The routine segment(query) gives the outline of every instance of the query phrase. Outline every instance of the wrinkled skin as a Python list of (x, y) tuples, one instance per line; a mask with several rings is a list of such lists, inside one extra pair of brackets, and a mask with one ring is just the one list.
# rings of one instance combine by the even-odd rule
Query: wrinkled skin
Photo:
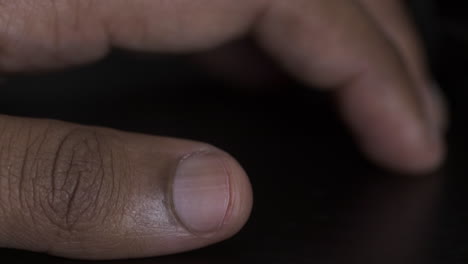
[[(249, 34), (287, 72), (311, 87), (319, 87), (336, 94), (337, 104), (362, 150), (370, 159), (387, 168), (411, 174), (420, 174), (436, 169), (444, 159), (443, 133), (447, 124), (444, 105), (427, 70), (423, 50), (402, 2), (397, 0), (160, 0), (43, 0), (0, 0), (0, 70), (5, 73), (51, 70), (94, 61), (103, 57), (114, 47), (136, 51), (178, 53), (207, 51)], [(202, 247), (226, 239), (240, 230), (249, 216), (252, 204), (252, 192), (246, 175), (239, 164), (228, 154), (208, 144), (178, 139), (143, 135), (96, 127), (88, 127), (51, 120), (39, 120), (2, 116), (0, 122), (0, 246), (39, 251), (72, 258), (103, 259), (154, 256), (181, 252)]]

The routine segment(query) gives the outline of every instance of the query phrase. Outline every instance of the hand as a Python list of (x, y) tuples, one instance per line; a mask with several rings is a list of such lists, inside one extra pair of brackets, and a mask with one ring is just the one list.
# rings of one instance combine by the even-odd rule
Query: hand
[[(152, 52), (194, 52), (210, 49), (246, 34), (253, 34), (260, 45), (289, 72), (307, 84), (334, 91), (340, 108), (363, 150), (372, 159), (389, 168), (411, 173), (427, 172), (439, 166), (444, 156), (444, 144), (441, 137), (446, 125), (444, 108), (426, 68), (423, 53), (400, 1), (354, 0), (225, 0), (171, 1), (141, 0), (123, 1), (64, 0), (56, 1), (5, 0), (0, 2), (1, 29), (0, 69), (4, 72), (32, 71), (56, 68), (89, 62), (102, 58), (113, 47)], [(0, 120), (0, 245), (76, 258), (99, 259), (153, 256), (180, 252), (205, 246), (225, 239), (237, 232), (248, 218), (252, 203), (251, 189), (245, 173), (237, 162), (225, 152), (204, 143), (129, 133), (104, 128), (88, 127), (56, 121), (27, 119), (2, 116)]]

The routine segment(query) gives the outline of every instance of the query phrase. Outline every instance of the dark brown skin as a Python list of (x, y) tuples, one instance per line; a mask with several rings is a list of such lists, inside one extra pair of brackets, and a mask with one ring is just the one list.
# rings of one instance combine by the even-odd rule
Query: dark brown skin
[[(251, 33), (262, 48), (288, 72), (311, 86), (324, 88), (336, 93), (338, 106), (364, 152), (380, 165), (407, 173), (420, 174), (436, 169), (444, 159), (444, 143), (441, 136), (446, 126), (445, 108), (428, 73), (421, 45), (400, 0), (160, 0), (0, 0), (0, 71), (11, 73), (53, 69), (95, 61), (105, 56), (113, 46), (136, 51), (177, 53), (204, 51), (212, 49)], [(240, 230), (249, 216), (252, 204), (252, 191), (246, 174), (231, 156), (208, 144), (178, 139), (150, 136), (48, 120), (39, 120), (2, 116), (0, 122), (0, 246), (39, 251), (72, 258), (107, 259), (154, 256), (176, 253), (198, 248), (226, 239)]]

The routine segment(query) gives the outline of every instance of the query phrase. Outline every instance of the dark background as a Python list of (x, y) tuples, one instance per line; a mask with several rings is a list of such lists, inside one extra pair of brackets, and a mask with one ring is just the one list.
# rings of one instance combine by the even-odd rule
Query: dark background
[[(446, 165), (438, 172), (425, 178), (408, 178), (381, 170), (364, 159), (355, 146), (350, 135), (337, 116), (328, 95), (312, 92), (284, 76), (272, 83), (247, 88), (261, 91), (251, 92), (235, 87), (242, 85), (209, 74), (200, 67), (191, 56), (148, 56), (116, 51), (109, 58), (94, 65), (43, 75), (14, 76), (6, 80), (0, 90), (0, 112), (13, 115), (53, 118), (152, 134), (176, 136), (209, 142), (233, 154), (243, 165), (249, 174), (255, 191), (255, 204), (251, 219), (243, 231), (234, 238), (215, 246), (181, 255), (119, 262), (142, 263), (366, 263), (468, 263), (468, 186), (466, 157), (468, 152), (466, 107), (468, 77), (465, 66), (468, 61), (468, 24), (466, 4), (449, 1), (411, 1), (412, 9), (427, 43), (433, 69), (450, 102), (452, 127), (448, 134), (449, 156)], [(2, 259), (56, 263), (80, 262), (31, 253), (5, 249), (0, 251)]]

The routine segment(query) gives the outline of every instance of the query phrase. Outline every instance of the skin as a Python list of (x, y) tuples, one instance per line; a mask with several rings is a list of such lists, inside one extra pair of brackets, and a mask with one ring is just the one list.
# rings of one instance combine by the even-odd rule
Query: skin
[[(49, 70), (91, 62), (103, 58), (113, 46), (136, 51), (175, 53), (199, 52), (213, 49), (248, 34), (287, 72), (309, 85), (333, 92), (344, 119), (355, 134), (356, 141), (369, 158), (387, 168), (410, 174), (421, 174), (436, 169), (444, 159), (445, 149), (442, 135), (446, 126), (445, 109), (427, 70), (423, 50), (402, 2), (397, 0), (210, 0), (188, 1), (121, 0), (105, 1), (82, 0), (39, 1), (26, 0), (0, 0), (0, 71), (7, 73)], [(251, 188), (245, 172), (230, 155), (205, 143), (131, 133), (96, 127), (88, 127), (51, 120), (40, 120), (1, 116), (0, 125), (0, 246), (37, 251), (73, 258), (104, 259), (155, 256), (191, 250), (224, 240), (239, 231), (249, 216), (252, 204)], [(224, 216), (215, 229), (196, 230), (187, 219), (194, 216), (197, 223), (207, 224), (189, 212), (189, 199), (172, 189), (183, 166), (190, 168), (186, 176), (198, 169), (208, 175), (226, 173), (226, 182), (218, 182), (216, 189), (228, 190), (224, 204), (204, 199), (204, 208), (224, 208), (226, 213), (207, 211), (206, 216)], [(191, 186), (197, 182), (182, 181), (193, 195)]]

